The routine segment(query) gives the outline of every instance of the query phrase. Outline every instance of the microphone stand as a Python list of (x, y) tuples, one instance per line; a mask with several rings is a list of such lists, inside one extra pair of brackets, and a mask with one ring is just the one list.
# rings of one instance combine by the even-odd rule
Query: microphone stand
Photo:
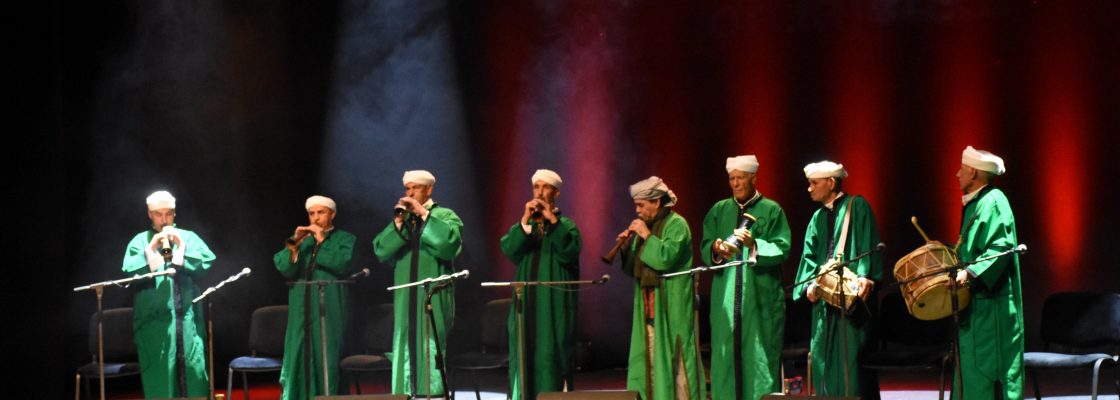
[(104, 359), (103, 328), (103, 289), (107, 286), (126, 286), (135, 281), (143, 280), (165, 275), (174, 274), (175, 270), (173, 268), (162, 271), (150, 273), (117, 280), (104, 281), (74, 288), (73, 291), (78, 292), (88, 290), (94, 290), (97, 300), (98, 347), (98, 368), (99, 374), (100, 396), (100, 400), (105, 400), (105, 382)]
[(428, 337), (428, 329), (431, 330), (435, 343), (435, 367), (440, 373), (441, 382), (449, 399), (454, 397), (453, 391), (448, 385), (447, 376), (443, 358), (442, 349), (439, 342), (439, 338), (431, 303), (431, 297), (440, 290), (450, 285), (452, 280), (469, 277), (469, 270), (464, 270), (456, 273), (442, 275), (432, 278), (427, 278), (411, 283), (387, 287), (388, 292), (418, 286), (423, 286), (425, 291), (425, 300), (424, 305), (425, 311), (428, 316), (428, 328), (421, 330), (421, 341), (424, 345), (424, 358), (427, 388), (425, 388), (426, 399), (431, 399), (431, 381), (430, 376), (431, 370), (428, 366), (428, 354), (427, 349)]
[(952, 349), (954, 357), (955, 375), (960, 387), (954, 387), (953, 390), (959, 390), (959, 394), (958, 398), (964, 399), (964, 387), (963, 374), (960, 362), (960, 331), (959, 304), (958, 293), (959, 287), (956, 281), (956, 276), (958, 271), (966, 269), (968, 266), (997, 258), (1013, 253), (1021, 253), (1027, 250), (1025, 245), (1020, 245), (1016, 247), (996, 254), (979, 258), (975, 260), (963, 262), (959, 262), (955, 265), (933, 270), (927, 273), (901, 281), (893, 283), (896, 285), (901, 285), (931, 276), (939, 274), (943, 272), (948, 274), (954, 330), (954, 341), (952, 345)]
[(212, 400), (215, 398), (214, 375), (213, 340), (213, 331), (212, 302), (208, 296), (214, 293), (226, 284), (235, 281), (248, 274), (249, 269), (245, 268), (243, 271), (230, 277), (216, 285), (207, 289), (200, 295), (191, 301), (193, 305), (204, 299), (206, 300), (206, 312), (205, 316), (207, 327), (207, 348), (208, 364), (209, 398)]
[(329, 395), (329, 376), (326, 335), (326, 324), (325, 287), (329, 285), (333, 285), (352, 284), (356, 282), (352, 279), (346, 279), (342, 280), (322, 280), (300, 281), (288, 282), (286, 286), (297, 286), (301, 285), (317, 287), (319, 303), (319, 316), (321, 351), (322, 356), (323, 388), (323, 395)]
[(522, 398), (534, 398), (526, 392), (525, 379), (525, 372), (526, 368), (525, 361), (524, 330), (524, 316), (523, 291), (526, 286), (549, 286), (572, 285), (597, 285), (605, 283), (609, 280), (609, 275), (604, 275), (601, 279), (595, 280), (557, 281), (521, 281), (499, 282), (484, 282), (479, 285), (482, 287), (488, 287), (509, 286), (514, 288), (515, 299), (514, 306), (518, 329), (518, 337), (517, 335), (518, 347), (519, 385)]
[[(689, 274), (693, 288), (694, 334), (694, 343), (697, 353), (697, 365), (702, 365), (700, 358), (699, 328), (700, 302), (699, 285), (699, 281), (698, 277), (700, 273), (708, 271), (717, 271), (746, 264), (752, 265), (756, 262), (753, 260), (739, 260), (713, 266), (709, 266), (703, 265), (684, 271), (660, 275), (659, 279), (666, 279)], [(704, 385), (704, 380), (703, 374), (697, 373), (697, 385)], [(749, 251), (749, 249), (744, 249), (744, 251)], [(676, 366), (672, 367), (675, 371)]]
[[(786, 288), (792, 288), (807, 282), (814, 281), (822, 276), (835, 272), (838, 278), (838, 286), (840, 289), (839, 303), (840, 315), (840, 330), (843, 356), (844, 396), (849, 396), (849, 390), (848, 343), (846, 333), (848, 312), (845, 293), (848, 289), (845, 284), (843, 270), (848, 266), (881, 250), (878, 246), (845, 261), (834, 263), (831, 267), (819, 273), (791, 285)], [(810, 364), (809, 369), (813, 368)]]

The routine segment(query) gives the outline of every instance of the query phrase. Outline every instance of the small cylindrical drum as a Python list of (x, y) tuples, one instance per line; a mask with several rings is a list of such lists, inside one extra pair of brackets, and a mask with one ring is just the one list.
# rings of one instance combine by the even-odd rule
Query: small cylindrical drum
[[(895, 265), (894, 276), (898, 282), (908, 282), (901, 285), (900, 289), (910, 314), (921, 320), (935, 320), (952, 315), (952, 298), (948, 284), (950, 278), (945, 269), (957, 264), (957, 259), (950, 249), (938, 241), (931, 241), (900, 259)], [(969, 303), (970, 293), (967, 286), (958, 287), (958, 310), (964, 310)]]
[[(849, 268), (843, 268), (844, 287), (840, 287), (840, 277), (835, 271), (819, 276), (816, 281), (816, 296), (822, 299), (827, 303), (837, 308), (841, 308), (847, 313), (851, 312), (857, 300), (858, 288), (858, 277)], [(821, 271), (831, 269), (833, 262), (830, 262), (821, 268)]]

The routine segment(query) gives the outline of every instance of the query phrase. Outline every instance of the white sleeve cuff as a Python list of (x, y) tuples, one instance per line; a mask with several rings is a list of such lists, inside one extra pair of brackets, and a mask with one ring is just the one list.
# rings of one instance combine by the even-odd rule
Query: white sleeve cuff
[(145, 247), (145, 254), (148, 265), (151, 272), (155, 272), (159, 270), (164, 263), (163, 257), (154, 251), (149, 247)]
[(180, 244), (173, 250), (172, 255), (172, 261), (171, 259), (173, 265), (184, 266), (185, 250), (188, 245), (187, 239), (181, 236), (180, 237)]
[(527, 235), (531, 234), (532, 232), (532, 226), (527, 224), (521, 224), (522, 231)]

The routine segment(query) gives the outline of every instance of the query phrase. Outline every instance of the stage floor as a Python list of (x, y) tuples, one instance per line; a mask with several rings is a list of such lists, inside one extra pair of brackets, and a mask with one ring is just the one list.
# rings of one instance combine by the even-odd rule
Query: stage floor
[[(938, 372), (892, 372), (879, 375), (882, 400), (899, 400), (936, 399), (938, 394)], [(1090, 370), (1047, 373), (1041, 376), (1041, 390), (1047, 400), (1074, 400), (1089, 399), (1091, 383)], [(623, 390), (625, 386), (625, 369), (606, 369), (576, 373), (576, 386), (577, 390)], [(507, 377), (505, 372), (478, 372), (477, 377), (482, 399), (505, 400), (507, 391)], [(279, 399), (280, 395), (277, 373), (249, 374), (251, 399), (260, 400)], [(120, 380), (109, 380), (109, 399), (133, 399), (141, 397), (138, 379), (127, 378)], [(382, 394), (388, 392), (389, 373), (366, 374), (361, 378), (363, 394)], [(474, 384), (469, 373), (461, 372), (452, 377), (457, 399), (475, 399)], [(1108, 400), (1119, 400), (1113, 368), (1102, 369), (1099, 399)], [(241, 380), (237, 377), (232, 396), (227, 396), (228, 400), (242, 399)], [(1034, 392), (1028, 380), (1025, 398), (1034, 399)], [(218, 393), (225, 393), (223, 384)], [(96, 397), (96, 386), (92, 391)], [(795, 376), (801, 373), (795, 370)]]

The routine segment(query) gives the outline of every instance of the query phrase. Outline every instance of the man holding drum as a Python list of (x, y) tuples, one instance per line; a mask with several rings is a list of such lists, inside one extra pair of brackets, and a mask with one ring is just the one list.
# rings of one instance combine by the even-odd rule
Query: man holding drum
[[(712, 353), (711, 385), (712, 399), (757, 399), (766, 394), (780, 391), (779, 367), (785, 316), (784, 293), (781, 286), (780, 266), (788, 257), (791, 244), (791, 233), (785, 213), (777, 202), (762, 196), (755, 188), (758, 161), (754, 154), (727, 158), (726, 167), (732, 196), (716, 203), (705, 216), (701, 252), (704, 262), (713, 265), (730, 261), (749, 260), (750, 264), (720, 270), (713, 276), (711, 305)], [(733, 235), (741, 245), (732, 247), (722, 241)], [(751, 227), (736, 229), (747, 219), (754, 217)]]
[[(962, 311), (962, 323), (959, 329), (961, 366), (964, 389), (969, 399), (990, 399), (997, 398), (1014, 399), (1023, 397), (1023, 370), (1024, 336), (1018, 254), (1011, 254), (971, 265), (957, 273), (956, 283), (969, 286), (973, 296), (969, 308)], [(1015, 220), (1007, 199), (1001, 190), (991, 186), (992, 180), (1005, 172), (1003, 160), (994, 154), (968, 146), (962, 153), (962, 165), (957, 174), (964, 204), (957, 254), (960, 262), (964, 263), (1011, 249), (1018, 244)], [(960, 397), (961, 382), (954, 383), (953, 399)]]
[[(817, 279), (798, 285), (793, 292), (794, 301), (805, 297), (814, 304), (812, 311), (812, 334), (811, 343), (813, 384), (817, 395), (834, 396), (859, 396), (864, 399), (879, 399), (877, 377), (872, 370), (860, 370), (858, 361), (862, 352), (873, 343), (869, 334), (873, 319), (874, 301), (868, 301), (876, 283), (882, 278), (881, 258), (877, 252), (848, 265), (844, 286), (856, 288), (854, 297), (849, 301), (845, 299), (844, 304), (851, 312), (842, 319), (841, 310), (831, 297), (820, 300), (834, 290), (839, 291), (840, 287), (822, 287)], [(808, 191), (812, 200), (823, 205), (814, 214), (807, 228), (804, 247), (796, 280), (800, 282), (831, 268), (837, 261), (846, 262), (858, 255), (874, 250), (879, 242), (876, 223), (868, 202), (861, 196), (848, 195), (841, 190), (841, 183), (848, 175), (842, 165), (827, 161), (808, 164), (804, 169), (809, 184)]]

